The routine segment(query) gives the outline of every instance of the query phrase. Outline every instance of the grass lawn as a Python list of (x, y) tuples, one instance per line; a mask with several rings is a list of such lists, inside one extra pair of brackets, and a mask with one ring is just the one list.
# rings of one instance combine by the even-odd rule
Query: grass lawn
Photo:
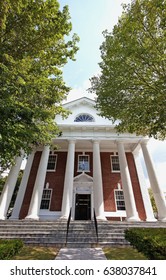
[[(11, 259), (16, 260), (54, 260), (56, 256), (59, 251), (59, 248), (52, 247), (32, 246), (23, 246), (23, 248), (19, 251), (20, 252)], [(108, 260), (146, 260), (147, 258), (141, 253), (131, 247), (128, 247), (124, 248), (103, 248), (103, 250)]]
[(54, 260), (56, 256), (59, 251), (59, 249), (54, 247), (50, 247), (34, 246), (23, 246), (17, 255), (16, 255), (11, 259), (16, 260)]
[(147, 260), (147, 259), (143, 254), (139, 252), (135, 249), (131, 247), (127, 247), (123, 248), (103, 248), (103, 250), (105, 254), (107, 259), (110, 260)]

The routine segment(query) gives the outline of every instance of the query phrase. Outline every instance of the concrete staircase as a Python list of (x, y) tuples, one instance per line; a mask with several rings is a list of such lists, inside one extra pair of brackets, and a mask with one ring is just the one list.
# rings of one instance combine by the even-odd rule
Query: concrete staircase
[(96, 247), (98, 246), (97, 242), (97, 238), (95, 229), (94, 222), (85, 220), (87, 221), (82, 220), (80, 221), (76, 220), (78, 221), (71, 221), (70, 223), (68, 235), (67, 242), (66, 246), (72, 248), (92, 247)]
[(129, 228), (139, 227), (140, 228), (149, 227), (151, 228), (166, 227), (166, 224), (157, 222), (116, 222), (102, 221), (98, 221), (98, 243), (100, 247), (119, 247), (130, 246), (130, 244), (125, 238), (125, 230)]
[(98, 243), (97, 240), (96, 233), (94, 223), (93, 221), (70, 221), (67, 243), (66, 245), (66, 236), (67, 222), (62, 220), (52, 221), (33, 221), (23, 220), (17, 221), (7, 220), (5, 221), (0, 221), (0, 239), (22, 239), (25, 244), (61, 247), (102, 247), (109, 246), (113, 247), (120, 246), (130, 246), (129, 242), (125, 240), (124, 233), (125, 229), (132, 227), (166, 227), (166, 224), (157, 222), (153, 223), (148, 222), (136, 222), (132, 223), (126, 222), (120, 222), (98, 221)]
[(49, 246), (64, 247), (66, 242), (66, 221), (63, 221), (59, 220), (55, 222), (49, 221), (33, 221), (23, 220), (17, 221), (7, 220), (5, 221), (0, 221), (0, 239), (19, 239), (23, 240), (24, 243), (28, 245), (38, 245)]

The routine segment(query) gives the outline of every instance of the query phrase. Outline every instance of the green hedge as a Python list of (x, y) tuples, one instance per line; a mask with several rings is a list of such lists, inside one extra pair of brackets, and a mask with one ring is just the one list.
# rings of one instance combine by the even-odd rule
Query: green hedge
[(130, 243), (133, 246), (139, 251), (143, 253), (148, 259), (155, 260), (166, 260), (166, 228), (134, 228), (130, 229), (125, 230), (125, 237)]
[(0, 240), (0, 260), (5, 260), (9, 259), (15, 255), (23, 246), (23, 242), (20, 240)]

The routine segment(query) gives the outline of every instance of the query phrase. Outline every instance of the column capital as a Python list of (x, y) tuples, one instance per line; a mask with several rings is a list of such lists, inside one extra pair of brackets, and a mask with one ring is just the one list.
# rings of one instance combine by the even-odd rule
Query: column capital
[(92, 143), (94, 144), (97, 143), (95, 144), (100, 144), (100, 140), (96, 139), (92, 139)]
[(137, 157), (138, 156), (140, 155), (140, 145), (136, 147), (132, 152), (133, 156)]
[(69, 139), (67, 140), (69, 144), (73, 144), (71, 143), (75, 144), (77, 142), (76, 138), (71, 138), (73, 139)]
[(115, 142), (117, 145), (121, 145), (120, 144), (124, 146), (124, 142), (125, 144), (124, 140), (120, 139), (121, 140), (115, 140)]
[(142, 145), (147, 146), (149, 140), (147, 139), (143, 140), (140, 142), (141, 147)]
[(50, 149), (50, 145), (43, 145), (43, 149)]

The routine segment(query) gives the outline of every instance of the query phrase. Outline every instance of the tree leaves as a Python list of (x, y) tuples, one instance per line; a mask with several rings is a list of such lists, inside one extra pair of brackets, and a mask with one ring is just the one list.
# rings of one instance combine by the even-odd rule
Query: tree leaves
[(19, 154), (21, 147), (27, 154), (35, 143), (44, 145), (50, 143), (51, 139), (58, 134), (58, 128), (55, 123), (54, 119), (57, 114), (65, 116), (68, 114), (62, 107), (62, 102), (66, 96), (69, 89), (64, 83), (62, 75), (62, 69), (69, 59), (74, 59), (75, 52), (78, 50), (77, 43), (79, 39), (75, 33), (72, 38), (67, 41), (66, 37), (70, 34), (72, 27), (67, 5), (60, 12), (58, 0), (17, 0), (7, 0), (0, 3), (0, 10), (1, 14), (0, 21), (0, 113), (1, 117), (0, 128), (0, 165), (3, 167), (9, 166), (15, 156)]
[(102, 60), (100, 64), (101, 69), (101, 73), (100, 77), (94, 77), (91, 79), (92, 85), (91, 90), (97, 94), (97, 106), (100, 110), (102, 115), (108, 117), (114, 121), (121, 120), (117, 128), (121, 132), (127, 131), (133, 133), (152, 136), (156, 138), (164, 139), (166, 135), (166, 113), (165, 111), (166, 105), (166, 30), (165, 26), (166, 20), (166, 1), (160, 0), (135, 0), (129, 5), (124, 7), (124, 11), (118, 23), (114, 28), (112, 33), (104, 32), (105, 40), (101, 47), (101, 56)]

